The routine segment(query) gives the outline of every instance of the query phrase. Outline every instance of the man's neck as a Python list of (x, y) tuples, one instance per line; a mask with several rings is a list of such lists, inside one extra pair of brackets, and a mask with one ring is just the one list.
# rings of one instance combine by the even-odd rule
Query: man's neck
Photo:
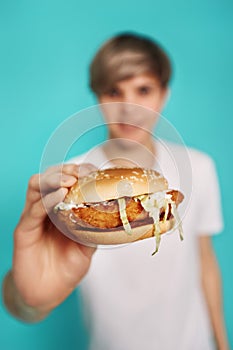
[(136, 166), (147, 168), (153, 168), (155, 163), (156, 155), (155, 141), (149, 137), (145, 144), (138, 143), (128, 140), (122, 140), (111, 138), (103, 145), (103, 151), (108, 160), (116, 166), (125, 166), (129, 167)]

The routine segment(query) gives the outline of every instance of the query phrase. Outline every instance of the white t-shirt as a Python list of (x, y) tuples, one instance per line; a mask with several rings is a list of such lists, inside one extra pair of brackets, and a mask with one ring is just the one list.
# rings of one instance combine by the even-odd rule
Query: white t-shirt
[[(183, 224), (184, 240), (180, 241), (178, 230), (162, 236), (159, 252), (154, 256), (150, 256), (155, 247), (155, 240), (152, 238), (116, 248), (108, 249), (98, 249), (94, 255), (90, 269), (80, 286), (83, 298), (89, 330), (91, 334), (90, 350), (171, 350), (175, 349), (184, 350), (207, 350), (214, 349), (211, 329), (204, 297), (201, 289), (198, 243), (197, 238), (200, 234), (211, 235), (222, 231), (222, 221), (218, 183), (213, 162), (208, 155), (192, 149), (187, 149), (183, 147), (165, 143), (157, 143), (156, 147), (158, 154), (155, 166), (167, 178), (170, 188), (182, 190), (185, 198), (179, 209)], [(101, 149), (96, 149), (86, 157), (86, 155), (71, 160), (78, 163), (87, 161), (99, 166), (107, 167), (109, 165)]]

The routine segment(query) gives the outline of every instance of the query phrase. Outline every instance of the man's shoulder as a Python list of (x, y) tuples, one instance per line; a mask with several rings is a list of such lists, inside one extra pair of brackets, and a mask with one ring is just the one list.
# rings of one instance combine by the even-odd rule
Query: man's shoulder
[(214, 163), (214, 161), (212, 157), (207, 153), (198, 149), (190, 147), (188, 147), (188, 152), (191, 162), (191, 164), (200, 167), (212, 166)]
[(207, 178), (210, 174), (214, 174), (216, 172), (216, 168), (214, 159), (207, 153), (197, 149), (193, 148), (188, 148), (189, 155), (192, 168), (193, 172), (193, 176), (196, 173), (203, 177), (204, 176), (207, 180)]
[[(190, 161), (190, 166), (192, 170), (192, 177), (194, 182), (195, 178), (198, 182), (206, 183), (206, 181), (209, 181), (212, 176), (217, 173), (215, 162), (213, 158), (206, 152), (196, 148), (192, 147), (187, 147), (185, 146), (189, 161)], [(182, 150), (181, 149), (176, 152), (182, 152)]]
[(209, 163), (213, 163), (213, 160), (211, 156), (207, 153), (203, 151), (193, 147), (179, 144), (169, 142), (165, 142), (165, 147), (169, 148), (175, 156), (185, 157), (184, 156), (185, 153), (189, 158), (192, 165), (199, 164), (199, 165)]

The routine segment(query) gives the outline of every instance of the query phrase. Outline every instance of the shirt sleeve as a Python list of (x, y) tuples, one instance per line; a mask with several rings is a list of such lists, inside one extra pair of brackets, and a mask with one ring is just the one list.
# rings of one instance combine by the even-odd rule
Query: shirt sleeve
[(197, 177), (196, 190), (198, 197), (197, 203), (198, 203), (197, 230), (197, 235), (211, 235), (219, 233), (223, 230), (223, 220), (221, 204), (221, 200), (219, 184), (215, 165), (213, 161), (210, 157), (206, 155), (202, 155), (202, 159), (198, 161), (197, 171), (198, 175)]

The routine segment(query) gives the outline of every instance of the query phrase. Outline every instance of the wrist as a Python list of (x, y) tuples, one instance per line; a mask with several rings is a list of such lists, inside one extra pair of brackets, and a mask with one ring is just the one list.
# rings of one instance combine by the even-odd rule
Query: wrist
[(43, 310), (40, 308), (30, 306), (26, 304), (19, 292), (15, 284), (13, 276), (12, 271), (9, 271), (6, 275), (3, 281), (2, 291), (3, 299), (5, 306), (10, 313), (15, 317), (25, 322), (31, 323), (38, 322), (42, 320), (49, 314), (50, 310)]

